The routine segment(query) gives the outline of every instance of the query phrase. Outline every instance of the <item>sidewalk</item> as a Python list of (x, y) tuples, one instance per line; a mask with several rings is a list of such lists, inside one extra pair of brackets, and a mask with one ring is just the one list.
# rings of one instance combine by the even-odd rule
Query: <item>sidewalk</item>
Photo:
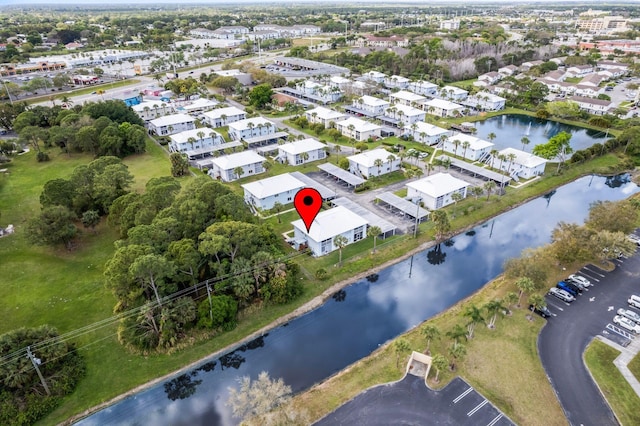
[(633, 339), (627, 347), (623, 347), (612, 341), (601, 336), (596, 336), (600, 341), (621, 352), (621, 353), (614, 361), (614, 363), (618, 369), (640, 398), (640, 383), (636, 377), (632, 373), (627, 366), (631, 361), (640, 351), (640, 338)]

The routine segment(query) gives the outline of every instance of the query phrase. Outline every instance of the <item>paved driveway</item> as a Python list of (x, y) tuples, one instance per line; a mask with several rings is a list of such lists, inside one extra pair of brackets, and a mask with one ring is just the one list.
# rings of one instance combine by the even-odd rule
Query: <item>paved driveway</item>
[(638, 278), (640, 274), (640, 257), (635, 254), (632, 258), (616, 260), (616, 270), (609, 273), (590, 265), (578, 272), (592, 281), (594, 286), (585, 291), (571, 305), (551, 296), (547, 296), (548, 307), (554, 316), (549, 319), (538, 338), (538, 348), (542, 363), (555, 390), (569, 422), (573, 425), (596, 425), (601, 426), (618, 424), (611, 410), (588, 373), (582, 358), (584, 350), (595, 335), (602, 335), (621, 344), (629, 343), (627, 339), (611, 325), (616, 310), (621, 307), (628, 307), (626, 301), (631, 293), (639, 293)]
[(315, 426), (333, 426), (337, 425), (354, 426), (361, 425), (365, 426), (414, 425), (436, 425), (475, 426), (479, 425), (496, 426), (515, 425), (509, 419), (461, 378), (456, 378), (442, 390), (436, 392), (426, 387), (423, 379), (412, 375), (407, 375), (404, 379), (398, 382), (378, 386), (362, 393), (316, 423)]

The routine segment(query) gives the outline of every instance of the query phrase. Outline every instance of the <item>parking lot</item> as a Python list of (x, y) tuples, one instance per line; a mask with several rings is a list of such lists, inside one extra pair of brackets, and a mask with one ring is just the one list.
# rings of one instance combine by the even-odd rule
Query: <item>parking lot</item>
[(514, 425), (514, 423), (471, 386), (460, 378), (456, 378), (443, 389), (435, 391), (426, 387), (423, 378), (407, 375), (402, 381), (375, 387), (363, 392), (316, 423), (317, 426), (332, 425), (391, 425), (395, 424), (477, 426), (477, 425), (498, 426)]
[(571, 304), (549, 295), (545, 298), (551, 315), (538, 338), (538, 348), (542, 363), (555, 390), (569, 422), (573, 425), (618, 425), (616, 419), (592, 379), (583, 362), (583, 352), (594, 337), (600, 335), (623, 346), (628, 345), (631, 339), (638, 338), (631, 332), (614, 324), (613, 319), (619, 308), (629, 309), (640, 314), (640, 310), (628, 307), (627, 300), (631, 294), (640, 294), (638, 279), (640, 275), (640, 257), (637, 253), (632, 257), (613, 260), (617, 268), (610, 272), (604, 271), (593, 265), (587, 265), (576, 274), (591, 280), (592, 286), (584, 290)]

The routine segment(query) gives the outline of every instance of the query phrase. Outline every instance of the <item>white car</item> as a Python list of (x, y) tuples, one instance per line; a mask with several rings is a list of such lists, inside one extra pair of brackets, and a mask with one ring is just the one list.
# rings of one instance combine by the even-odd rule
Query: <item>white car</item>
[(631, 295), (628, 300), (628, 304), (636, 308), (639, 308), (640, 310), (640, 296), (636, 295)]
[(552, 287), (548, 292), (548, 294), (550, 294), (566, 302), (573, 302), (575, 299), (575, 297), (569, 293), (564, 290), (560, 289), (556, 287)]
[(592, 286), (592, 283), (587, 279), (581, 276), (574, 274), (570, 274), (567, 279), (572, 282), (585, 288)]
[(635, 333), (640, 333), (640, 325), (635, 323), (629, 319), (618, 315), (616, 315), (613, 320), (613, 322), (621, 327), (626, 329)]
[(622, 308), (621, 308), (617, 310), (617, 314), (631, 320), (636, 323), (640, 324), (640, 315), (635, 312), (630, 310), (626, 310)]

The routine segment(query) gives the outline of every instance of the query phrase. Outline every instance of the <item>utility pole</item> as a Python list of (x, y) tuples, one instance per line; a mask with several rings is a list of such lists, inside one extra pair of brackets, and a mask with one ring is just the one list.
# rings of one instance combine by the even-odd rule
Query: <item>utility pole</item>
[(8, 97), (9, 97), (10, 102), (13, 106), (13, 100), (10, 93), (5, 80), (2, 80), (4, 87)]
[(209, 284), (209, 283), (207, 280), (206, 286), (208, 298), (210, 306), (210, 318), (213, 323), (212, 305), (211, 292)]
[(420, 204), (422, 200), (422, 196), (417, 199), (416, 206), (417, 206), (416, 211), (415, 223), (414, 230), (414, 238), (416, 238), (417, 237), (418, 225), (419, 216)]
[(27, 348), (27, 355), (34, 367), (48, 396), (52, 395), (51, 394), (48, 386), (39, 368), (40, 363), (41, 365), (41, 360), (38, 358), (34, 357), (33, 352), (32, 354), (31, 350), (29, 345)]

